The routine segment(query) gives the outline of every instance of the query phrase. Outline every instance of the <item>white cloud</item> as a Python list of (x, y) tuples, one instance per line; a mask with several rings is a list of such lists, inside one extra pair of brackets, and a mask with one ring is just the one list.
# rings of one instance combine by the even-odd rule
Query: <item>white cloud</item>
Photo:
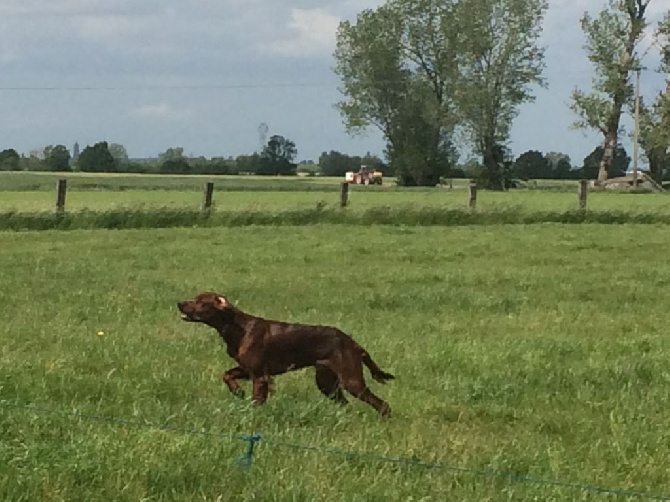
[(329, 13), (322, 9), (303, 9), (293, 8), (291, 12), (291, 17), (286, 26), (285, 38), (272, 42), (267, 42), (264, 47), (272, 53), (290, 57), (301, 57), (321, 55), (329, 55), (335, 46), (336, 31), (340, 21), (340, 17)]
[(166, 121), (180, 121), (192, 119), (193, 113), (189, 110), (179, 110), (165, 103), (160, 103), (158, 104), (147, 104), (139, 106), (130, 112), (130, 115), (136, 118), (145, 120)]

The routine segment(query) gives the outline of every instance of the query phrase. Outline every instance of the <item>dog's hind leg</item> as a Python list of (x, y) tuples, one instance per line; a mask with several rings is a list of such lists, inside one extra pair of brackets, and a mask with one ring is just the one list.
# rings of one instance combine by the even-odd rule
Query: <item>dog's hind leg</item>
[(244, 390), (240, 386), (236, 380), (239, 379), (249, 379), (250, 377), (249, 372), (239, 366), (238, 366), (223, 373), (222, 379), (229, 389), (233, 394), (239, 397), (244, 397)]
[(362, 401), (370, 405), (374, 408), (384, 417), (389, 417), (391, 413), (390, 405), (377, 396), (366, 386), (364, 382), (354, 381), (350, 381), (344, 387), (353, 395)]
[(345, 389), (360, 400), (370, 405), (378, 411), (382, 416), (386, 417), (390, 416), (391, 410), (389, 404), (374, 394), (367, 386), (364, 379), (361, 361), (348, 361), (343, 365), (339, 373), (339, 377), (342, 382)]
[(329, 398), (336, 402), (344, 405), (348, 403), (340, 386), (340, 383), (336, 373), (324, 366), (320, 365), (316, 365), (316, 372), (315, 376), (316, 384), (320, 391)]

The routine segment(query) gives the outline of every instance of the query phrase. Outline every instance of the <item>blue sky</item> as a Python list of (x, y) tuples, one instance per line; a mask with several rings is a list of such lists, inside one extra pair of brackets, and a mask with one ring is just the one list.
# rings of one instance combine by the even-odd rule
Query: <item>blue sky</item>
[[(181, 0), (1, 0), (0, 11), (0, 149), (13, 148), (24, 154), (50, 144), (85, 145), (104, 140), (125, 145), (131, 157), (152, 157), (170, 147), (182, 146), (187, 154), (210, 156), (234, 156), (259, 149), (258, 125), (268, 123), (270, 134), (281, 134), (296, 142), (299, 159), (315, 159), (325, 150), (337, 150), (351, 154), (382, 154), (384, 142), (374, 129), (362, 137), (349, 137), (333, 105), (340, 99), (337, 77), (332, 73), (335, 32), (340, 19), (353, 19), (360, 10), (383, 3), (376, 0)], [(541, 42), (547, 46), (546, 58), (548, 89), (536, 89), (537, 102), (523, 107), (512, 131), (511, 150), (517, 155), (529, 149), (567, 152), (576, 165), (601, 141), (597, 135), (569, 129), (575, 117), (567, 106), (574, 86), (589, 89), (592, 70), (582, 47), (584, 40), (578, 21), (586, 8), (597, 12), (607, 0), (550, 0)], [(642, 94), (650, 96), (664, 88), (664, 78), (650, 70), (643, 75)], [(668, 8), (667, 0), (652, 0), (648, 16), (656, 22)], [(653, 50), (647, 64), (653, 70), (658, 62)], [(625, 146), (632, 152), (628, 135), (623, 136)]]

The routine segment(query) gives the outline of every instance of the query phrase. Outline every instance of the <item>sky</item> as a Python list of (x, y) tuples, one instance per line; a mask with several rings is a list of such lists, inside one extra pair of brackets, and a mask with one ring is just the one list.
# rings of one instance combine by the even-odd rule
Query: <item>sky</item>
[[(340, 20), (354, 20), (360, 11), (384, 3), (376, 0), (147, 0), (0, 0), (0, 149), (13, 148), (25, 154), (48, 145), (85, 146), (101, 141), (124, 144), (131, 158), (154, 157), (171, 147), (183, 147), (186, 155), (211, 157), (244, 155), (261, 149), (260, 124), (267, 123), (269, 135), (279, 134), (296, 142), (299, 160), (317, 160), (321, 152), (335, 150), (352, 155), (383, 154), (384, 140), (375, 129), (355, 138), (347, 134), (335, 103), (341, 99), (336, 75), (332, 72), (336, 30)], [(602, 141), (598, 134), (570, 129), (576, 117), (568, 107), (573, 88), (589, 89), (593, 71), (583, 48), (584, 38), (578, 21), (586, 9), (596, 13), (607, 0), (550, 0), (540, 43), (546, 46), (546, 89), (535, 87), (536, 102), (522, 106), (508, 145), (516, 156), (530, 149), (568, 153), (576, 166)], [(652, 50), (642, 81), (642, 95), (651, 96), (664, 88), (664, 78), (653, 71), (657, 66), (657, 52)], [(650, 21), (658, 21), (668, 9), (667, 0), (652, 0), (648, 13)], [(623, 144), (631, 153), (630, 121), (626, 121)]]

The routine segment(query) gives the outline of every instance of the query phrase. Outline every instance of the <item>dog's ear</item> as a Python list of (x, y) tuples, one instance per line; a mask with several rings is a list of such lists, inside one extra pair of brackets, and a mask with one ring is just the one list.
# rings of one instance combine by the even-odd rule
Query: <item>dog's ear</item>
[(217, 308), (221, 309), (225, 309), (231, 306), (231, 305), (225, 297), (221, 295), (218, 295), (215, 300), (215, 304)]

